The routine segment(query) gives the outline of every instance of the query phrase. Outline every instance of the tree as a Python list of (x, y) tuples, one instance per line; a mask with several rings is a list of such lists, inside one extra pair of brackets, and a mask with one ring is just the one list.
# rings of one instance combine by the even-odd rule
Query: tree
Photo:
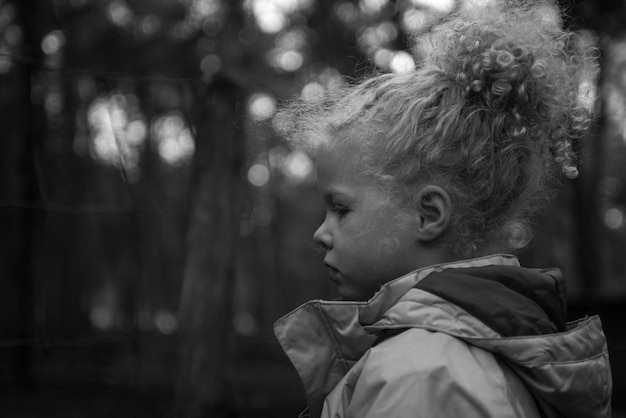
[(225, 78), (216, 78), (207, 87), (206, 96), (200, 101), (196, 122), (197, 146), (193, 161), (193, 180), (187, 240), (187, 255), (180, 307), (180, 347), (178, 384), (177, 388), (179, 416), (192, 418), (209, 416), (213, 417), (228, 416), (228, 385), (225, 377), (233, 302), (233, 295), (241, 206), (241, 173), (244, 156), (241, 113), (243, 93), (238, 86)]
[[(44, 132), (44, 114), (42, 101), (37, 99), (33, 87), (38, 71), (34, 66), (26, 65), (22, 67), (20, 101), (23, 106), (20, 113), (22, 119), (21, 164), (20, 182), (22, 191), (21, 198), (32, 203), (41, 201), (40, 169), (38, 162), (42, 148)], [(16, 282), (17, 316), (18, 327), (17, 338), (31, 339), (35, 328), (34, 304), (35, 274), (38, 263), (37, 254), (37, 236), (41, 233), (42, 213), (36, 208), (22, 212), (20, 218), (20, 231), (17, 237), (18, 254), (14, 261), (15, 271), (13, 278)], [(24, 34), (23, 47), (25, 54), (35, 59), (41, 59), (42, 22), (40, 20), (43, 15), (43, 5), (37, 0), (18, 1), (18, 12)], [(33, 383), (30, 369), (32, 365), (30, 347), (22, 346), (19, 350), (15, 369), (18, 382), (28, 387)]]

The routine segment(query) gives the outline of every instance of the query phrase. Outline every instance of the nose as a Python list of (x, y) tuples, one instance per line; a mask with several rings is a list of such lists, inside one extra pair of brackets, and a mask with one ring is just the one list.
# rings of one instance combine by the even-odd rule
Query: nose
[(326, 226), (326, 220), (316, 230), (313, 236), (315, 243), (325, 250), (328, 250), (332, 248), (332, 238)]

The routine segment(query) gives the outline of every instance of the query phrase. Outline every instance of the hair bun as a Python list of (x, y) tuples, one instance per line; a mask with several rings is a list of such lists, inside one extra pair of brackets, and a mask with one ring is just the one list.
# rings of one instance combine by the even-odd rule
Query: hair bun
[(424, 64), (438, 69), (458, 91), (468, 115), (489, 111), (497, 125), (492, 132), (497, 132), (497, 141), (494, 145), (504, 151), (512, 147), (533, 147), (540, 150), (550, 150), (546, 157), (557, 163), (565, 177), (574, 178), (578, 174), (574, 164), (577, 159), (571, 145), (572, 140), (583, 136), (593, 118), (593, 109), (579, 100), (581, 72), (586, 71), (591, 78), (596, 70), (595, 49), (588, 43), (585, 49), (578, 34), (562, 30), (558, 9), (549, 1), (512, 0), (506, 4), (498, 2), (462, 9), (434, 27), (422, 45), (427, 54)]
[(529, 102), (528, 88), (539, 83), (547, 74), (546, 63), (536, 57), (536, 52), (525, 46), (516, 45), (513, 40), (505, 37), (496, 29), (482, 27), (475, 23), (470, 24), (460, 23), (454, 25), (454, 30), (450, 36), (451, 45), (449, 50), (455, 59), (448, 61), (454, 65), (449, 70), (454, 71), (456, 80), (463, 89), (465, 95), (471, 99), (480, 100), (488, 109), (500, 111), (508, 109), (512, 111), (514, 116), (519, 119), (520, 115), (520, 108)]

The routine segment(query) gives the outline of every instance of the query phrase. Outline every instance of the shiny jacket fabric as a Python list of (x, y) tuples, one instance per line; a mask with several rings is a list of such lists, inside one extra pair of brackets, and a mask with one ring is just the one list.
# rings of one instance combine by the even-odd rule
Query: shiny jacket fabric
[(598, 317), (590, 317), (566, 324), (564, 285), (558, 270), (537, 270), (521, 268), (513, 256), (497, 255), (460, 262), (433, 266), (418, 270), (388, 283), (368, 302), (325, 301), (319, 300), (308, 302), (277, 321), (274, 328), (276, 336), (302, 379), (311, 417), (467, 417), (566, 417), (571, 418), (609, 417), (612, 385), (606, 340)]

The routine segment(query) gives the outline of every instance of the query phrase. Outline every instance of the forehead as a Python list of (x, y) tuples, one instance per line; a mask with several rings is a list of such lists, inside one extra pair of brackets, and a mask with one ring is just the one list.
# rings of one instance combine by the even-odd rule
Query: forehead
[(363, 162), (363, 151), (357, 146), (349, 141), (330, 147), (325, 147), (318, 151), (316, 161), (316, 169), (318, 184), (325, 185), (329, 183), (360, 183), (365, 181), (366, 177), (372, 177), (366, 175)]

